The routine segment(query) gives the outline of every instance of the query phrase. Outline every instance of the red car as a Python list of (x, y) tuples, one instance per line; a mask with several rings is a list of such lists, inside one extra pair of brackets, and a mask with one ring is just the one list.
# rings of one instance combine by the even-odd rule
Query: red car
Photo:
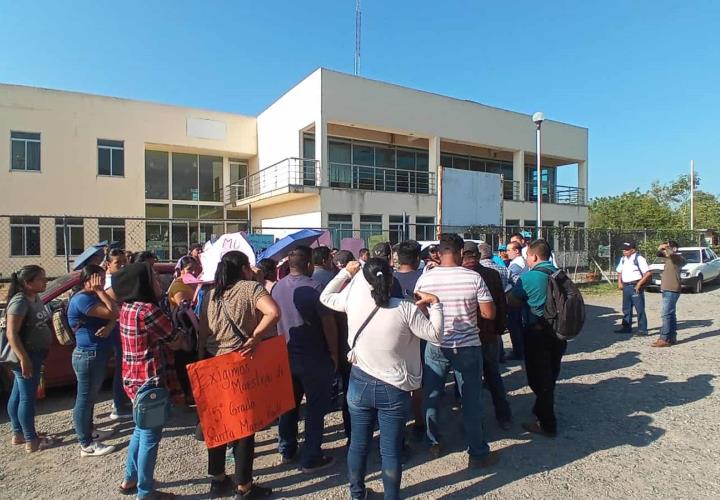
[[(58, 342), (54, 334), (52, 344), (44, 364), (44, 379), (46, 388), (66, 386), (75, 384), (76, 380), (75, 374), (71, 364), (71, 357), (75, 345), (62, 346)], [(80, 271), (75, 271), (58, 278), (48, 283), (46, 291), (41, 294), (41, 298), (46, 305), (57, 299), (68, 292), (80, 282)], [(168, 288), (174, 272), (174, 264), (168, 263), (159, 263), (154, 266), (155, 271), (160, 275), (164, 291)], [(0, 375), (0, 388), (9, 391), (12, 375), (9, 370), (3, 369)], [(112, 365), (107, 373), (112, 374)]]

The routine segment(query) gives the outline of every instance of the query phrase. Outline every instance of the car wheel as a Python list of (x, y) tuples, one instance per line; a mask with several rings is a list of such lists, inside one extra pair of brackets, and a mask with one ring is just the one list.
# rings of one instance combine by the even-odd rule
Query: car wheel
[(698, 275), (697, 280), (694, 287), (694, 293), (698, 294), (702, 292), (703, 288), (703, 275), (702, 274)]

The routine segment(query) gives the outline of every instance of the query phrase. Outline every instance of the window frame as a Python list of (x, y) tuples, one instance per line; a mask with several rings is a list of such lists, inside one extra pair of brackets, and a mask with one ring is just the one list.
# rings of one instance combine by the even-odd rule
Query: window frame
[[(11, 172), (42, 172), (42, 137), (40, 132), (28, 132), (16, 130), (11, 130), (10, 133), (10, 151), (9, 149), (10, 163), (9, 168)], [(12, 155), (13, 147), (13, 142), (24, 142), (24, 155), (23, 157), (24, 169), (14, 168), (13, 153)], [(38, 143), (38, 169), (28, 169), (28, 143)], [(25, 137), (13, 137), (13, 134), (37, 135), (37, 139)]]
[[(41, 249), (42, 243), (40, 217), (32, 216), (10, 216), (10, 233), (9, 244), (10, 246), (9, 257), (37, 257), (41, 256)], [(38, 237), (37, 254), (32, 254), (28, 253), (28, 249), (27, 228), (37, 228)], [(22, 232), (22, 241), (23, 253), (19, 254), (13, 253), (12, 243), (13, 235), (13, 229), (17, 229), (20, 228)], [(21, 222), (13, 222), (13, 219), (22, 219)], [(36, 219), (36, 221), (28, 222), (27, 219)]]
[[(64, 229), (67, 225), (68, 233), (68, 239), (67, 240), (70, 244), (70, 251), (67, 255), (71, 257), (77, 257), (85, 250), (84, 241), (84, 220), (81, 218), (68, 218), (64, 222), (62, 218), (55, 218), (55, 235), (56, 239), (55, 246), (55, 257), (65, 257), (65, 238)], [(75, 233), (79, 230), (80, 234), (80, 240), (83, 242), (78, 253), (73, 253), (72, 242), (73, 233)], [(60, 249), (60, 245), (62, 245), (62, 253), (58, 252)], [(59, 240), (58, 236), (63, 236)], [(58, 234), (58, 230), (60, 230), (60, 234)]]
[[(124, 149), (124, 140), (117, 140), (97, 138), (98, 161), (97, 168), (97, 177), (118, 177), (122, 178), (125, 177), (124, 158), (125, 160)], [(109, 151), (110, 166), (110, 173), (106, 174), (100, 173), (100, 149)], [(114, 173), (113, 164), (114, 166), (114, 151), (122, 151), (122, 173), (118, 174)], [(101, 142), (112, 143), (118, 143), (121, 145), (101, 144)]]
[[(104, 230), (110, 229), (110, 237), (107, 241), (118, 241), (120, 248), (125, 248), (126, 243), (127, 231), (125, 221), (124, 219), (112, 218), (98, 218), (98, 233), (100, 241), (104, 241), (100, 233)], [(120, 229), (122, 232), (122, 238), (117, 238), (115, 231)]]

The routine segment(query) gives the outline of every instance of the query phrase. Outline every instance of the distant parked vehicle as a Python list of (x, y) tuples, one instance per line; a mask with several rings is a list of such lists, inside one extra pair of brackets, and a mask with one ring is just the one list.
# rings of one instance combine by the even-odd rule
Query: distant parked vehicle
[[(681, 280), (683, 289), (689, 289), (694, 293), (701, 293), (705, 284), (711, 282), (720, 276), (720, 258), (714, 253), (712, 249), (704, 247), (681, 247), (678, 251), (685, 258), (686, 263), (681, 270)], [(648, 289), (653, 290), (659, 290), (661, 282), (661, 274), (664, 268), (664, 259), (659, 257), (649, 266), (652, 273), (652, 279)]]

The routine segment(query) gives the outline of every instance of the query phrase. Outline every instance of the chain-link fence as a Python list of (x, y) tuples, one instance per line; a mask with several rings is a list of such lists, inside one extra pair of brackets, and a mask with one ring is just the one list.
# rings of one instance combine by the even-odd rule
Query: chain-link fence
[[(187, 253), (189, 245), (210, 240), (224, 233), (248, 231), (248, 222), (244, 220), (134, 218), (0, 215), (0, 273), (0, 279), (7, 279), (10, 273), (27, 264), (41, 264), (50, 276), (60, 276), (72, 267), (75, 257), (88, 247), (101, 241), (117, 241), (120, 247), (132, 251), (151, 250), (163, 261), (176, 260)], [(674, 238), (680, 245), (706, 245), (705, 232), (684, 230), (624, 230), (592, 229), (568, 225), (560, 227), (542, 227), (542, 236), (549, 241), (560, 266), (575, 273), (583, 273), (584, 279), (600, 279), (604, 273), (609, 277), (614, 274), (614, 268), (621, 255), (622, 242), (634, 241), (642, 254), (652, 256), (660, 243)], [(423, 224), (404, 224), (390, 216), (390, 226), (384, 229), (381, 219), (361, 222), (359, 227), (354, 227), (352, 222), (330, 223), (328, 228), (313, 228), (328, 231), (327, 244), (341, 249), (344, 238), (354, 238), (364, 246), (371, 247), (377, 242), (388, 241), (394, 244), (405, 239), (423, 241), (436, 240), (439, 227), (430, 222)], [(487, 241), (496, 251), (500, 245), (509, 242), (512, 233), (525, 231), (536, 237), (536, 228), (521, 226), (476, 226), (472, 227), (442, 227), (442, 232), (456, 232), (465, 238)], [(265, 235), (265, 240), (281, 238), (303, 228), (277, 227), (254, 227), (248, 232)]]

